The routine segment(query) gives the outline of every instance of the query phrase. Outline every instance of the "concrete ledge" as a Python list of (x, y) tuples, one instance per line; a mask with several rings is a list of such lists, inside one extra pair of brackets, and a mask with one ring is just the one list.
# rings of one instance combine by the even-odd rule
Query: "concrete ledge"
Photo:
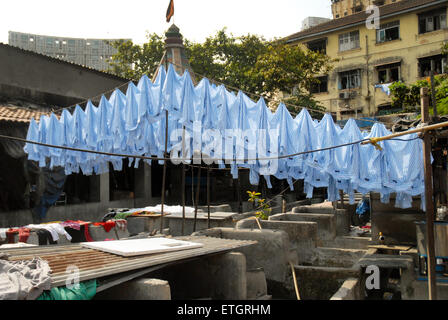
[[(216, 205), (210, 206), (210, 211), (213, 212), (232, 212), (232, 209), (230, 205), (228, 204), (223, 204), (221, 205)], [(207, 212), (208, 208), (207, 206), (198, 206), (198, 211), (200, 210), (203, 212)]]
[(365, 237), (361, 237), (343, 236), (339, 237), (339, 236), (335, 238), (336, 239), (323, 241), (323, 246), (325, 247), (340, 248), (363, 249), (368, 249), (368, 247), (371, 243), (371, 238)]
[[(412, 283), (413, 295), (411, 296), (406, 297), (402, 300), (428, 300), (429, 298), (428, 289), (428, 285), (427, 281), (414, 280)], [(437, 288), (437, 300), (448, 300), (448, 283), (445, 283), (437, 282), (436, 286)]]
[(143, 278), (129, 281), (106, 290), (97, 294), (93, 299), (100, 300), (171, 300), (171, 292), (170, 287), (167, 281), (158, 279), (151, 279)]
[(326, 202), (316, 204), (312, 205), (306, 205), (298, 206), (292, 209), (292, 213), (316, 213), (329, 214), (333, 214), (335, 211), (331, 202), (326, 201)]
[[(169, 228), (171, 235), (176, 236), (182, 236), (182, 217), (167, 216), (164, 220)], [(234, 227), (235, 224), (232, 217), (226, 217), (228, 218), (220, 217), (211, 217), (210, 222), (210, 228), (229, 227)], [(203, 216), (199, 217), (199, 212), (196, 221), (196, 231), (208, 229), (208, 218)], [(189, 235), (195, 231), (193, 231), (194, 225), (194, 219), (190, 217), (185, 219), (184, 228), (184, 235)]]
[(300, 221), (304, 222), (304, 221), (317, 223), (317, 240), (319, 241), (318, 245), (322, 245), (322, 241), (329, 240), (333, 240), (336, 236), (336, 219), (334, 214), (307, 213), (291, 213), (293, 214), (275, 215), (270, 217), (270, 220)]
[(130, 235), (135, 235), (144, 232), (151, 232), (155, 229), (159, 230), (160, 228), (160, 217), (146, 217), (130, 216), (126, 219), (127, 221), (127, 229)]
[(260, 269), (252, 270), (248, 270), (246, 274), (247, 280), (247, 298), (250, 299), (255, 299), (266, 296), (267, 294), (267, 284), (265, 274), (261, 267)]
[(104, 230), (103, 226), (93, 226), (91, 223), (88, 227), (89, 229), (89, 233), (93, 241), (103, 241), (106, 239), (113, 239), (117, 240), (117, 234), (119, 239), (126, 238), (130, 235), (127, 231), (128, 230), (123, 231), (118, 228), (112, 228), (108, 233)]
[(324, 247), (320, 247), (315, 250), (317, 260), (315, 264), (320, 266), (337, 267), (351, 267), (355, 265), (367, 252), (367, 250), (354, 249), (332, 248)]
[(192, 235), (212, 236), (227, 239), (250, 240), (256, 240), (257, 244), (235, 250), (244, 254), (246, 258), (248, 270), (263, 268), (267, 280), (271, 280), (280, 283), (285, 283), (287, 276), (290, 272), (289, 261), (297, 263), (297, 257), (290, 253), (290, 241), (287, 233), (283, 230), (255, 229), (251, 230), (245, 229), (223, 228), (214, 228), (197, 232)]
[(294, 266), (298, 281), (299, 292), (303, 300), (329, 300), (339, 289), (347, 278), (359, 278), (361, 273), (360, 268), (356, 267), (349, 268), (327, 267), (303, 266), (298, 266)]
[[(292, 214), (279, 214), (271, 216), (269, 220), (259, 220), (262, 229), (281, 230), (285, 231), (288, 235), (292, 248), (296, 250), (300, 262), (311, 262), (313, 255), (313, 251), (317, 245), (318, 226), (316, 222), (295, 221), (291, 221), (286, 218)], [(259, 229), (258, 225), (254, 219), (249, 218), (239, 221), (236, 225), (236, 229)]]
[(339, 289), (330, 299), (331, 300), (361, 300), (362, 298), (361, 291), (361, 287), (359, 281), (359, 279), (353, 278), (348, 278)]
[(343, 236), (349, 233), (350, 232), (351, 220), (348, 210), (342, 209), (337, 209), (335, 210), (336, 224), (336, 234), (339, 236)]
[(151, 274), (151, 276), (167, 280), (170, 284), (172, 294), (171, 298), (177, 300), (210, 298), (213, 299), (226, 300), (230, 299), (235, 300), (243, 300), (247, 299), (247, 286), (246, 259), (244, 254), (236, 252), (228, 252), (205, 257), (181, 263), (158, 270)]
[(413, 270), (413, 261), (412, 257), (408, 256), (393, 255), (383, 254), (368, 254), (359, 260), (359, 265), (362, 267), (366, 267), (370, 265), (375, 265), (381, 268), (404, 268), (408, 269)]

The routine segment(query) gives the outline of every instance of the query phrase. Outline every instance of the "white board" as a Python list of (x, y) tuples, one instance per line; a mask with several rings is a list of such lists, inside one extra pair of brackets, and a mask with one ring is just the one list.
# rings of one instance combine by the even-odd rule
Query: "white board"
[(84, 242), (79, 244), (84, 247), (98, 250), (123, 256), (133, 256), (165, 252), (184, 250), (189, 249), (202, 247), (204, 244), (165, 238), (159, 238), (138, 239), (126, 240), (101, 241), (93, 242)]

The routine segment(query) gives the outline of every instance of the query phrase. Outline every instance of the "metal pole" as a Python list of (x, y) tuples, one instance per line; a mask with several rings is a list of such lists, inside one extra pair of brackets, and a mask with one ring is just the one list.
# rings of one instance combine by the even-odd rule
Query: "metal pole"
[[(185, 190), (186, 170), (185, 172), (186, 168), (184, 161), (182, 164), (182, 229), (182, 233), (180, 234), (184, 235), (185, 221), (185, 205), (186, 199), (185, 201), (186, 196), (185, 194), (186, 190)], [(182, 145), (182, 156), (184, 159), (185, 155), (185, 126), (183, 126)]]
[(436, 101), (435, 92), (434, 73), (434, 64), (435, 64), (434, 60), (431, 60), (431, 64), (430, 79), (431, 91), (431, 95), (433, 111), (433, 116), (436, 118), (438, 116), (437, 111)]
[[(281, 205), (282, 213), (286, 213), (286, 197), (284, 193), (281, 195), (282, 203)], [(283, 179), (281, 183), (282, 190), (286, 189), (285, 188), (285, 184)]]
[(186, 176), (185, 169), (185, 164), (182, 164), (182, 230), (182, 235), (184, 235), (185, 217), (185, 178), (186, 180), (185, 174)]
[[(161, 204), (161, 214), (160, 233), (162, 233), (163, 227), (164, 207), (165, 198), (166, 180), (167, 160), (164, 160), (163, 171), (162, 185)], [(166, 120), (165, 125), (166, 123), (165, 134), (165, 148), (164, 157), (167, 158), (167, 151), (168, 131), (168, 110), (165, 110), (166, 116)]]
[[(428, 283), (429, 300), (437, 300), (435, 265), (434, 230), (434, 210), (432, 177), (431, 154), (431, 136), (425, 131), (423, 139), (423, 157), (424, 163), (425, 185), (426, 215), (426, 241), (427, 251)], [(423, 87), (420, 92), (421, 96), (421, 106), (422, 122), (425, 123), (429, 122), (429, 105), (428, 88)]]
[(238, 213), (241, 214), (242, 214), (242, 204), (241, 189), (240, 178), (239, 169), (237, 168), (238, 173), (237, 171), (238, 176), (236, 180), (237, 197), (238, 199)]
[(198, 205), (199, 201), (199, 197), (201, 180), (201, 166), (199, 166), (197, 176), (198, 180), (196, 192), (195, 209), (194, 219), (193, 232), (197, 231), (196, 230), (197, 216)]
[(191, 166), (191, 194), (192, 206), (195, 206), (194, 193), (194, 168), (195, 167)]
[(210, 215), (210, 167), (208, 167), (207, 170), (207, 203), (208, 209), (207, 207), (208, 213), (208, 228), (212, 227), (211, 226)]

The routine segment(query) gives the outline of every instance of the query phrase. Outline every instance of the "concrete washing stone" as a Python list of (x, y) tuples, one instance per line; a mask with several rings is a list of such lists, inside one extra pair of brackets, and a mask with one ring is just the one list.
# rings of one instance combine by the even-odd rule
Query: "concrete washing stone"
[(171, 300), (171, 290), (168, 281), (159, 279), (143, 278), (135, 279), (110, 288), (98, 293), (94, 298), (96, 300), (165, 300)]

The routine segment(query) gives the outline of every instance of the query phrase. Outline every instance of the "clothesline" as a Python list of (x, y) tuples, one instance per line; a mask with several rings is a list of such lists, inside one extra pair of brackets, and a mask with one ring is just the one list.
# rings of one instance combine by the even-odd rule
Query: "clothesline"
[(360, 144), (377, 137), (385, 137), (391, 133), (383, 124), (375, 123), (370, 132), (360, 130), (352, 118), (343, 128), (339, 127), (328, 113), (319, 121), (313, 119), (305, 108), (294, 119), (282, 102), (274, 113), (266, 105), (262, 98), (256, 103), (241, 91), (237, 94), (230, 92), (222, 85), (216, 86), (205, 77), (194, 87), (188, 71), (179, 76), (170, 63), (167, 71), (161, 66), (153, 82), (143, 75), (137, 86), (129, 84), (126, 95), (116, 89), (108, 100), (103, 96), (97, 108), (89, 100), (85, 110), (77, 106), (72, 115), (65, 109), (59, 119), (54, 115), (41, 117), (39, 124), (32, 118), (29, 128), (24, 149), (30, 160), (38, 161), (40, 166), (58, 166), (64, 167), (67, 175), (80, 170), (87, 175), (109, 172), (108, 162), (112, 164), (115, 170), (121, 170), (123, 158), (135, 159), (135, 168), (141, 158), (150, 165), (152, 160), (167, 161), (168, 157), (165, 151), (171, 154), (170, 160), (179, 162), (194, 160), (198, 151), (202, 156), (196, 158), (208, 164), (216, 159), (220, 168), (225, 168), (225, 162), (230, 165), (232, 176), (238, 178), (238, 168), (248, 168), (250, 184), (258, 185), (260, 175), (265, 179), (271, 189), (270, 176), (286, 180), (293, 189), (292, 180), (303, 179), (307, 197), (312, 197), (313, 188), (327, 187), (329, 201), (339, 200), (339, 189), (350, 195), (350, 201), (354, 201), (354, 190), (363, 193), (372, 191), (381, 193), (384, 201), (388, 201), (389, 194), (396, 191), (399, 207), (409, 207), (413, 196), (423, 194), (422, 145), (415, 134), (406, 142), (389, 140), (381, 142), (384, 152), (370, 145)]
[[(88, 153), (111, 156), (126, 158), (132, 158), (146, 160), (157, 160), (166, 161), (170, 160), (183, 161), (194, 161), (196, 158), (186, 158), (158, 157), (154, 156), (154, 157), (134, 155), (106, 152), (84, 149), (55, 145), (28, 140), (23, 138), (4, 135), (0, 135), (0, 138), (18, 141), (31, 144), (52, 148), (74, 151)], [(227, 161), (232, 162), (255, 161), (279, 160), (317, 152), (325, 151), (333, 149), (340, 148), (369, 141), (369, 139), (363, 139), (361, 140), (339, 145), (313, 150), (305, 151), (293, 154), (269, 157), (258, 158), (235, 158), (231, 159), (215, 158), (204, 158), (211, 161)], [(391, 139), (389, 140), (406, 141), (411, 141), (419, 138), (409, 139), (410, 140), (402, 139)], [(212, 169), (227, 169), (225, 168), (209, 168)], [(186, 163), (188, 165), (198, 167), (190, 164)], [(208, 167), (200, 167), (204, 169)]]

